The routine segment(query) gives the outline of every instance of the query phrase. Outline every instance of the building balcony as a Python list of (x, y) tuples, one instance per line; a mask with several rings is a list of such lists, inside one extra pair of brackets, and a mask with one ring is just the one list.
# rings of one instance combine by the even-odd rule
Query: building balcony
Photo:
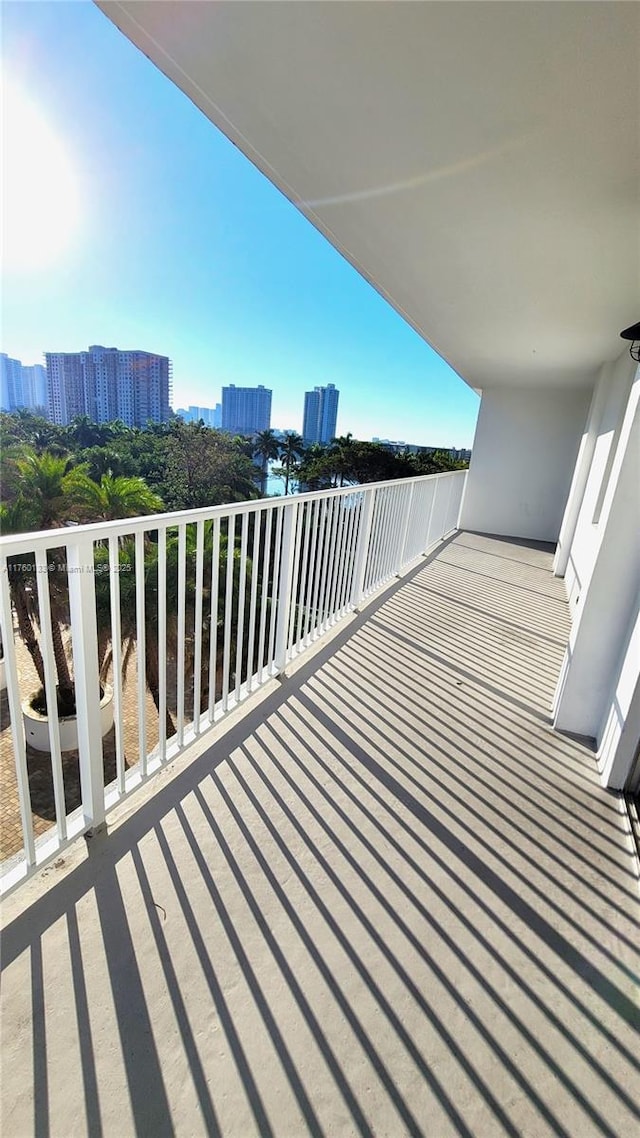
[[(467, 485), (464, 473), (6, 539), (0, 576), (11, 755), (10, 830), (3, 870), (4, 1123), (7, 1134), (266, 1137), (631, 1138), (640, 1127), (638, 1088), (639, 870), (627, 798), (640, 784), (640, 548), (637, 538), (640, 437), (640, 376), (618, 334), (637, 320), (637, 86), (637, 5), (139, 4), (98, 0), (106, 15), (302, 212), (482, 397)], [(77, 749), (68, 751), (57, 716), (43, 728), (49, 753), (32, 751), (20, 708), (35, 681), (23, 634), (34, 619), (42, 654), (39, 678), (51, 709), (63, 658), (74, 667)], [(114, 725), (102, 739), (100, 686), (113, 689)]]
[[(264, 675), (233, 677), (231, 625), (214, 691), (213, 724), (205, 706), (197, 728), (178, 706), (197, 676), (184, 654), (161, 688), (175, 714), (176, 736), (153, 741), (151, 702), (136, 682), (117, 691), (121, 712), (132, 691), (140, 722), (126, 738), (113, 785), (91, 784), (91, 739), (80, 736), (81, 805), (38, 840), (8, 872), (28, 879), (4, 903), (5, 1129), (14, 1134), (292, 1135), (621, 1135), (635, 1132), (640, 1114), (636, 1100), (639, 948), (638, 870), (623, 797), (602, 787), (592, 743), (554, 732), (550, 708), (571, 625), (564, 584), (552, 575), (553, 545), (456, 530), (464, 473), (234, 508), (240, 567), (236, 583), (211, 553), (224, 597), (242, 593), (243, 565), (269, 521), (251, 526), (256, 511), (272, 511), (273, 529), (258, 552), (277, 559), (278, 571), (245, 576), (246, 612), (260, 642), (260, 589), (265, 579), (276, 601), (265, 608)], [(205, 558), (205, 518), (178, 520), (179, 603), (190, 596), (188, 558)], [(129, 529), (163, 531), (162, 520), (148, 518), (90, 534), (95, 549)], [(74, 598), (75, 657), (92, 611)], [(100, 592), (99, 576), (68, 574), (70, 590)], [(229, 552), (229, 508), (210, 511), (215, 534), (220, 526)], [(86, 533), (68, 534), (70, 564), (78, 561)], [(135, 751), (145, 732), (151, 744), (144, 764)], [(10, 680), (16, 652), (7, 653)]]

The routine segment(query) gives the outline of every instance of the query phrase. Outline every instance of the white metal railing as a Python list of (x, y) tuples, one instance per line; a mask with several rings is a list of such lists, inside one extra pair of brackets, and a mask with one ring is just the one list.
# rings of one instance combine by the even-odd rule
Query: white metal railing
[[(0, 887), (4, 893), (32, 874), (77, 836), (101, 825), (111, 810), (124, 798), (335, 625), (343, 617), (457, 526), (466, 471), (424, 477), (7, 537), (0, 540), (0, 604), (11, 737), (15, 762), (15, 786), (5, 779), (4, 802), (14, 804), (14, 846), (1, 864)], [(37, 635), (47, 711), (48, 753), (39, 756), (31, 750), (22, 708), (37, 684), (37, 672), (18, 627), (19, 604), (23, 631), (26, 612)], [(69, 755), (63, 748), (67, 721), (55, 714), (60, 645), (72, 671), (77, 712), (77, 749)], [(42, 834), (43, 822), (33, 802), (30, 775), (38, 763), (50, 779), (49, 825)], [(113, 726), (103, 739), (100, 710), (113, 690)], [(76, 802), (67, 785), (78, 781), (81, 789)]]

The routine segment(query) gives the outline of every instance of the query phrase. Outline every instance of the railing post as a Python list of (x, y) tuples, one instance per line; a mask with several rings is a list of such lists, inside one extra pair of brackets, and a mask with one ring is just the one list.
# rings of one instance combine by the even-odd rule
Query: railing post
[(413, 499), (415, 483), (412, 480), (404, 514), (399, 545), (395, 574), (399, 576), (404, 563), (404, 559)]
[(437, 474), (435, 478), (428, 519), (426, 528), (424, 549), (425, 555), (429, 548), (430, 542), (429, 540), (433, 517), (436, 498), (440, 481), (441, 475)]
[(282, 673), (286, 665), (287, 640), (291, 602), (291, 589), (293, 572), (294, 552), (294, 531), (297, 512), (297, 503), (292, 502), (284, 506), (283, 531), (282, 538), (276, 622), (276, 628), (274, 652), (274, 675)]
[(103, 760), (100, 706), (100, 685), (97, 644), (97, 628), (93, 544), (91, 537), (84, 536), (76, 541), (70, 540), (67, 546), (67, 563), (78, 740), (80, 776), (83, 811), (87, 828), (96, 830), (104, 823), (105, 815)]
[(27, 868), (31, 868), (36, 863), (35, 844), (26, 752), (26, 746), (15, 652), (13, 622), (7, 561), (4, 557), (0, 572), (0, 618), (7, 684), (7, 696), (9, 705), (11, 736), (13, 744), (16, 776), (23, 841)]
[(455, 528), (455, 526), (449, 528), (449, 513), (451, 502), (453, 486), (454, 475), (452, 472), (448, 477), (448, 491), (447, 501), (443, 517), (443, 524), (441, 537), (444, 538), (445, 534), (449, 532), (451, 528)]
[(462, 513), (468, 478), (468, 469), (459, 472), (463, 475), (463, 482), (456, 520), (456, 529), (459, 530)]
[(375, 489), (365, 489), (364, 494), (364, 501), (363, 512), (359, 531), (354, 570), (353, 583), (351, 602), (354, 608), (362, 601), (364, 593), (364, 584), (369, 546), (372, 528), (375, 499), (376, 493)]

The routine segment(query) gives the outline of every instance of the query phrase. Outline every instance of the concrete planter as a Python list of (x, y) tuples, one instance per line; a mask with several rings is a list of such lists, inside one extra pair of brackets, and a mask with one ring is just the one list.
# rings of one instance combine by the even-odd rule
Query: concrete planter
[[(33, 692), (22, 704), (23, 719), (27, 744), (37, 751), (50, 752), (48, 717), (34, 710), (30, 704), (37, 693)], [(60, 744), (62, 752), (78, 749), (77, 716), (59, 717)], [(100, 704), (101, 733), (103, 738), (109, 732), (114, 723), (113, 692), (109, 685), (104, 684), (102, 698)]]

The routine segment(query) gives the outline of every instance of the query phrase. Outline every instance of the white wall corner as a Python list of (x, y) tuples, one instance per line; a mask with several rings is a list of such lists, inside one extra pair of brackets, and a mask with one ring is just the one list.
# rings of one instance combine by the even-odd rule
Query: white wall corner
[(483, 390), (466, 490), (460, 520), (460, 528), (506, 536), (552, 542), (557, 541), (579, 449), (584, 435), (588, 409), (592, 394), (592, 388), (500, 388)]

